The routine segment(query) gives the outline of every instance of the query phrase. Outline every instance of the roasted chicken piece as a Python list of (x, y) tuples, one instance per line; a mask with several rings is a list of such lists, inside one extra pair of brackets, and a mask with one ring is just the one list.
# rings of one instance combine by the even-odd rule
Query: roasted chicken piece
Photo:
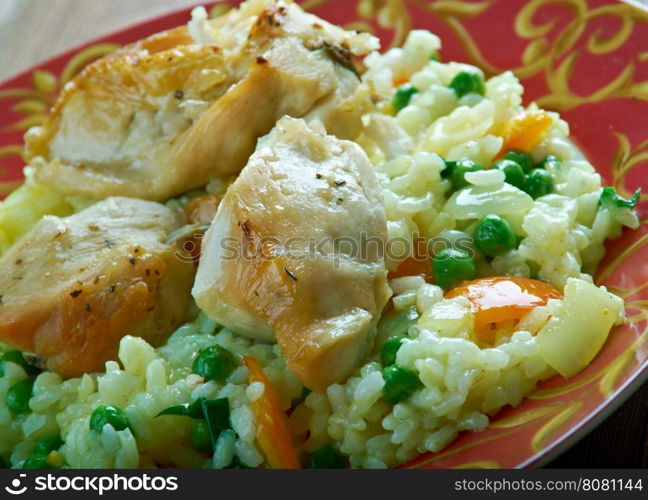
[(104, 362), (116, 358), (119, 341), (126, 334), (141, 336), (154, 345), (162, 343), (171, 332), (184, 322), (194, 275), (194, 265), (177, 257), (175, 245), (165, 244), (166, 236), (184, 223), (184, 216), (158, 203), (118, 197), (114, 197), (98, 203), (77, 214), (64, 218), (46, 216), (0, 259), (0, 339), (19, 349), (37, 354), (45, 367), (66, 377), (73, 377), (89, 372), (102, 371)]
[(257, 138), (268, 132), (283, 115), (300, 117), (310, 113), (342, 136), (351, 137), (360, 133), (362, 115), (370, 102), (368, 89), (355, 74), (352, 59), (377, 47), (374, 37), (343, 30), (307, 13), (293, 3), (252, 0), (220, 18), (209, 20), (197, 13), (189, 25), (158, 34), (127, 47), (88, 66), (66, 86), (45, 123), (26, 134), (26, 157), (36, 168), (36, 180), (66, 194), (79, 194), (101, 199), (110, 196), (128, 196), (154, 200), (164, 200), (205, 184), (212, 178), (225, 178), (239, 172), (254, 149)]
[(310, 129), (303, 120), (285, 117), (268, 136), (260, 140), (256, 151), (238, 178), (229, 188), (203, 241), (203, 248), (193, 293), (199, 307), (216, 321), (243, 335), (266, 341), (277, 341), (286, 357), (288, 365), (310, 389), (322, 391), (330, 384), (344, 380), (371, 349), (377, 320), (391, 293), (387, 283), (383, 251), (387, 233), (386, 222), (380, 189), (368, 158), (357, 144), (326, 135), (320, 124)]

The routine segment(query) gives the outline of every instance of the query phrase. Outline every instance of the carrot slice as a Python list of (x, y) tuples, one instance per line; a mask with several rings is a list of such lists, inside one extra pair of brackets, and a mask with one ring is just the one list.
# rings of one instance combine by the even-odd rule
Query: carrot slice
[(500, 155), (511, 149), (517, 149), (525, 151), (531, 151), (542, 139), (545, 132), (551, 125), (553, 121), (546, 111), (542, 110), (535, 110), (531, 111), (526, 111), (515, 116), (507, 123), (503, 127), (503, 129), (500, 134), (503, 139), (503, 144)]
[(247, 356), (242, 359), (249, 371), (249, 383), (258, 382), (262, 383), (265, 389), (262, 395), (252, 403), (252, 409), (255, 415), (257, 423), (256, 438), (265, 455), (269, 465), (273, 469), (297, 469), (301, 468), (288, 427), (286, 417), (281, 408), (278, 395), (270, 383), (257, 360), (252, 357)]
[(547, 283), (529, 278), (500, 276), (496, 277), (482, 278), (464, 283), (447, 292), (445, 298), (464, 296), (470, 300), (475, 322), (475, 332), (478, 342), (485, 345), (493, 345), (496, 339), (497, 331), (508, 327), (512, 327), (533, 308), (546, 305), (550, 298), (561, 298), (561, 293), (553, 286)]
[(422, 276), (427, 282), (431, 281), (433, 277), (432, 264), (432, 260), (428, 248), (428, 239), (421, 237), (413, 239), (414, 256), (405, 259), (399, 263), (396, 269), (388, 273), (388, 279), (391, 279), (408, 276)]
[(418, 259), (411, 257), (401, 262), (397, 269), (388, 273), (388, 279), (390, 280), (396, 278), (408, 276), (415, 276), (420, 275), (427, 281), (431, 281), (433, 275), (432, 272), (432, 259), (428, 256), (423, 259)]

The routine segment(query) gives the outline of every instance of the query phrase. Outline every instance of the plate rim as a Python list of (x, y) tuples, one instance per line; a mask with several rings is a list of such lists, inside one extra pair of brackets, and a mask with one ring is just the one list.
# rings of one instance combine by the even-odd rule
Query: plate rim
[(515, 468), (542, 468), (580, 442), (602, 424), (640, 389), (648, 382), (648, 358), (639, 367), (636, 372), (622, 384), (584, 419), (561, 435), (559, 439), (546, 448), (535, 454), (520, 464)]

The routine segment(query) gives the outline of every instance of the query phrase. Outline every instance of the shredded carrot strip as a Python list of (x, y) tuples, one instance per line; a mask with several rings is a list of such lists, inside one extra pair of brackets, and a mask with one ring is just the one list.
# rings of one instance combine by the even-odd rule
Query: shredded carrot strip
[(249, 383), (258, 382), (262, 383), (265, 389), (261, 397), (252, 402), (252, 407), (257, 423), (256, 437), (259, 444), (266, 457), (268, 463), (272, 469), (301, 469), (288, 427), (286, 417), (281, 408), (278, 395), (270, 383), (257, 360), (252, 357), (247, 356), (242, 359), (249, 371)]

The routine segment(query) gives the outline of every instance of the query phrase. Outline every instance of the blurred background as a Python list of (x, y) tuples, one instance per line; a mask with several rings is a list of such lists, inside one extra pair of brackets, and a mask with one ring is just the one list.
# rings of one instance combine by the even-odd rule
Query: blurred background
[(121, 28), (167, 12), (202, 3), (196, 0), (0, 0), (0, 81), (20, 72), (35, 64), (83, 43)]

